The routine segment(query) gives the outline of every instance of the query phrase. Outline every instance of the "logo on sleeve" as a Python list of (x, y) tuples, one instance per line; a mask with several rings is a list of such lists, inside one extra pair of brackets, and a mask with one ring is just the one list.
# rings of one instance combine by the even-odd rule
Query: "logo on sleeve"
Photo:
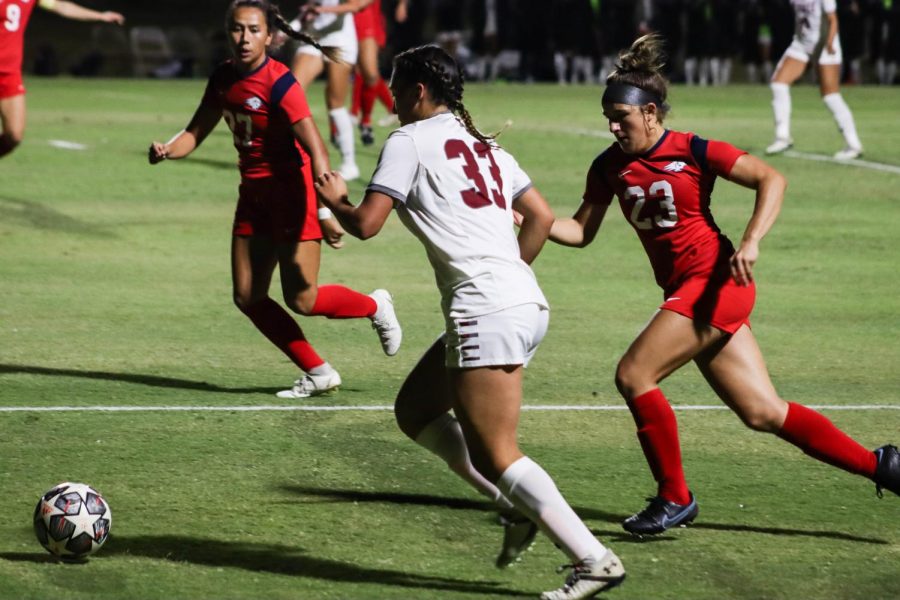
[(673, 161), (664, 167), (664, 170), (670, 172), (680, 172), (687, 166), (685, 162), (679, 161)]
[(251, 109), (255, 111), (260, 109), (264, 102), (259, 98), (254, 96), (249, 98), (245, 101), (245, 105)]

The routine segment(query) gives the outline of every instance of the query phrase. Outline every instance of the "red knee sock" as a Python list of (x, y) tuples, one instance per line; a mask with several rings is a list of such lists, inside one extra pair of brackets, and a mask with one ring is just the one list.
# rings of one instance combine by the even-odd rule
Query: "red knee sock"
[(385, 107), (389, 113), (392, 113), (394, 109), (393, 98), (389, 87), (385, 81), (380, 77), (378, 81), (375, 85), (375, 89), (377, 97)]
[(690, 494), (684, 477), (676, 418), (671, 406), (659, 388), (655, 388), (631, 400), (628, 404), (638, 429), (637, 434), (647, 461), (654, 477), (658, 484), (658, 495), (668, 501), (680, 504), (690, 503)]
[(839, 429), (825, 416), (800, 404), (788, 403), (788, 412), (784, 423), (777, 435), (798, 447), (805, 453), (821, 461), (853, 473), (872, 478), (876, 470), (877, 458), (873, 452), (863, 447)]
[(242, 312), (250, 319), (260, 332), (291, 359), (301, 370), (306, 371), (321, 365), (325, 362), (316, 352), (308, 342), (299, 326), (289, 313), (272, 299), (267, 297), (263, 300), (243, 309)]
[(376, 91), (377, 84), (373, 85), (364, 85), (361, 94), (361, 116), (360, 123), (366, 125), (371, 124), (371, 117), (375, 101), (377, 96)]
[(325, 285), (319, 287), (315, 303), (309, 315), (324, 316), (333, 319), (338, 319), (370, 317), (376, 312), (377, 306), (375, 301), (369, 296), (340, 285)]
[(352, 96), (351, 113), (352, 115), (356, 116), (360, 114), (362, 99), (362, 92), (364, 85), (363, 77), (357, 71), (354, 75)]

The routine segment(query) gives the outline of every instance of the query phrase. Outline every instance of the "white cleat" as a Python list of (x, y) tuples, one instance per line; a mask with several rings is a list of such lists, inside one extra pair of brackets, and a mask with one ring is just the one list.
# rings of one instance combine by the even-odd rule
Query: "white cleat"
[(790, 149), (793, 145), (792, 139), (776, 138), (775, 141), (766, 148), (765, 153), (768, 155), (778, 154)]
[(862, 156), (862, 148), (847, 147), (839, 151), (834, 154), (834, 159), (841, 161), (856, 159)]
[(352, 181), (358, 179), (360, 176), (360, 171), (358, 167), (355, 163), (348, 163), (344, 162), (339, 169), (340, 174), (345, 181)]
[(559, 589), (542, 593), (541, 600), (576, 600), (590, 598), (603, 591), (611, 589), (622, 583), (626, 575), (621, 560), (609, 549), (602, 559), (598, 560), (589, 557), (574, 565), (565, 566), (573, 568), (573, 572), (568, 576), (564, 585)]
[(505, 568), (521, 560), (521, 555), (533, 546), (538, 529), (536, 524), (523, 515), (508, 517), (501, 515), (500, 521), (504, 528), (504, 535), (502, 547), (495, 563), (498, 568)]
[(290, 389), (277, 392), (277, 397), (287, 399), (292, 399), (307, 398), (313, 396), (321, 395), (336, 389), (340, 386), (342, 382), (340, 376), (337, 371), (333, 371), (324, 375), (318, 375), (306, 374), (301, 378), (295, 381), (294, 386)]
[(387, 290), (377, 289), (368, 295), (376, 302), (376, 311), (372, 318), (372, 326), (378, 333), (384, 353), (389, 356), (394, 356), (399, 350), (402, 339), (402, 330), (394, 309), (392, 296)]

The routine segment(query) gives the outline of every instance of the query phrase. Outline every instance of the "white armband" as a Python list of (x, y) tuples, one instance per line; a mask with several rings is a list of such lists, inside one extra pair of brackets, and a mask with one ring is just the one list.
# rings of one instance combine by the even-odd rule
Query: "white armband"
[(323, 221), (321, 220), (326, 220), (331, 218), (334, 216), (332, 212), (329, 208), (325, 207), (318, 208), (318, 220)]

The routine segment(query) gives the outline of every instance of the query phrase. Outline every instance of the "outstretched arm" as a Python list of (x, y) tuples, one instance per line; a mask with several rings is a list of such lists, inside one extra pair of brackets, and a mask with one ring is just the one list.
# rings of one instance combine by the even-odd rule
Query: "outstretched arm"
[(608, 205), (582, 202), (573, 217), (562, 219), (558, 218), (554, 221), (548, 238), (558, 244), (581, 248), (586, 246), (592, 242), (604, 218)]
[(118, 24), (123, 25), (125, 21), (124, 16), (118, 12), (110, 11), (97, 11), (83, 7), (67, 0), (57, 0), (54, 2), (48, 2), (40, 4), (50, 11), (69, 19), (87, 21), (98, 21)]
[(739, 285), (746, 286), (753, 280), (752, 270), (759, 255), (759, 243), (772, 227), (780, 211), (787, 183), (785, 177), (778, 171), (762, 160), (750, 154), (744, 154), (738, 158), (727, 178), (745, 187), (756, 190), (756, 197), (753, 213), (743, 235), (739, 248), (731, 258), (731, 268), (733, 277)]
[(352, 235), (363, 240), (370, 238), (378, 233), (387, 219), (393, 207), (393, 198), (383, 193), (369, 190), (360, 204), (355, 206), (349, 202), (347, 185), (339, 173), (334, 171), (324, 174), (316, 180), (315, 186), (320, 198), (325, 205), (332, 210), (343, 227)]
[(196, 111), (188, 126), (165, 143), (161, 143), (156, 141), (152, 142), (148, 151), (148, 159), (151, 164), (156, 164), (164, 160), (174, 160), (184, 158), (197, 148), (214, 128), (222, 117), (222, 110), (214, 108), (201, 104)]
[(546, 201), (536, 188), (532, 187), (513, 201), (513, 209), (522, 217), (515, 219), (520, 226), (518, 241), (521, 259), (528, 264), (532, 263), (539, 253), (547, 240), (554, 220), (554, 215)]

